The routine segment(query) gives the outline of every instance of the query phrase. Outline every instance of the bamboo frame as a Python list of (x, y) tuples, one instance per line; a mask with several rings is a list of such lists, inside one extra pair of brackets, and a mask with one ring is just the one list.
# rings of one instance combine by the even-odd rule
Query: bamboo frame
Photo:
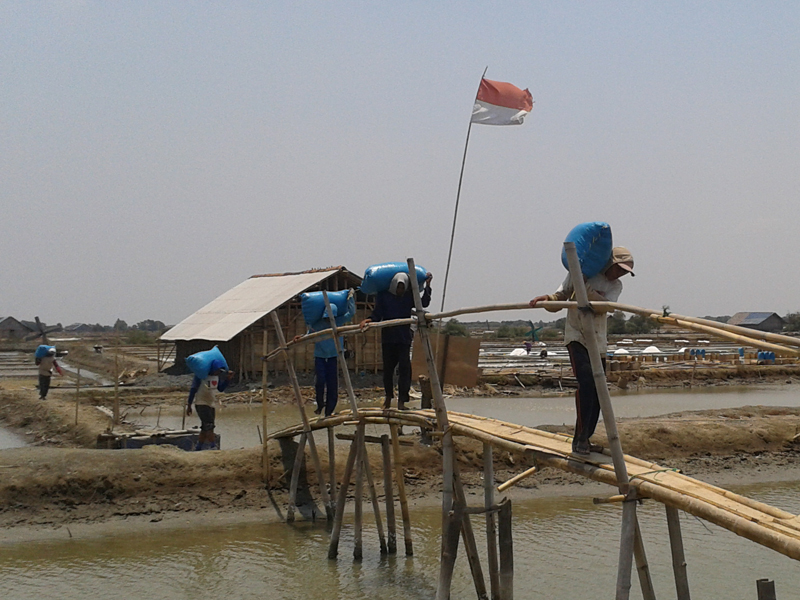
[(497, 531), (496, 518), (494, 510), (494, 481), (493, 450), (491, 445), (483, 442), (484, 484), (484, 506), (486, 510), (485, 518), (486, 522), (487, 556), (491, 595), (492, 600), (499, 600), (500, 589), (499, 580), (499, 565), (497, 541)]
[(343, 520), (343, 516), (347, 497), (347, 493), (352, 475), (353, 468), (357, 457), (358, 441), (354, 439), (351, 444), (350, 449), (346, 463), (341, 485), (339, 487), (336, 503), (336, 509), (333, 527), (329, 546), (328, 559), (336, 559), (338, 552), (338, 548)]
[(401, 514), (403, 522), (404, 534), (405, 556), (413, 556), (413, 544), (409, 509), (405, 489), (405, 478), (402, 457), (400, 450), (398, 431), (398, 426), (394, 424), (390, 424), (390, 431), (392, 446), (392, 451), (394, 459), (395, 477), (401, 509)]
[(394, 504), (390, 443), (390, 436), (385, 434), (380, 437), (381, 444), (383, 471), (383, 483), (386, 508), (387, 532), (387, 548), (389, 554), (396, 554), (397, 550), (397, 545), (396, 522)]

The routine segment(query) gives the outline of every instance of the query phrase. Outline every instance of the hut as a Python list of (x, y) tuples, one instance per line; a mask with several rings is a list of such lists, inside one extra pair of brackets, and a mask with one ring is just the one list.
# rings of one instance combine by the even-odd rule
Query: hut
[(4, 318), (0, 317), (0, 339), (21, 339), (33, 333), (36, 330), (27, 326), (22, 322), (11, 316), (9, 316)]
[(729, 319), (727, 323), (733, 325), (744, 327), (766, 332), (778, 332), (782, 331), (784, 325), (784, 321), (777, 313), (771, 312), (738, 312)]
[[(254, 275), (209, 303), (164, 333), (159, 340), (159, 356), (174, 358), (176, 372), (189, 372), (184, 362), (187, 356), (217, 345), (240, 380), (260, 380), (263, 367), (261, 357), (277, 347), (277, 337), (268, 313), (276, 310), (287, 341), (306, 332), (306, 325), (302, 317), (299, 294), (319, 290), (334, 291), (359, 287), (362, 279), (342, 266), (335, 266), (298, 272)], [(377, 372), (381, 364), (380, 347), (380, 333), (376, 330), (361, 336), (352, 336), (347, 340), (349, 367), (357, 372)], [(313, 343), (291, 348), (290, 354), (297, 370), (314, 372)], [(366, 296), (357, 291), (355, 323), (369, 316), (374, 306), (374, 296)], [(285, 368), (282, 360), (269, 362), (268, 371), (281, 371)], [(165, 345), (174, 344), (174, 349), (167, 350)]]

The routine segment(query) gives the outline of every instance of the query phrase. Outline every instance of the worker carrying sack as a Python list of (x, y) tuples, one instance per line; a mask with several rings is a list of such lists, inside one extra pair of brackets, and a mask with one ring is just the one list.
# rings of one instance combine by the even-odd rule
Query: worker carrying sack
[(35, 352), (35, 358), (40, 359), (46, 357), (51, 349), (55, 352), (56, 348), (54, 346), (44, 345), (39, 345)]
[[(393, 277), (398, 273), (404, 273), (408, 274), (408, 265), (404, 262), (393, 262), (373, 265), (367, 268), (360, 289), (365, 294), (375, 294), (379, 292), (388, 290)], [(427, 272), (423, 267), (416, 265), (417, 278), (421, 288), (427, 276)]]
[(186, 358), (186, 364), (196, 377), (202, 380), (209, 376), (212, 361), (218, 360), (223, 364), (225, 369), (228, 370), (228, 364), (218, 347), (215, 345), (212, 349), (196, 353)]
[[(325, 314), (325, 300), (321, 291), (309, 292), (300, 294), (302, 314), (307, 325), (310, 326), (322, 319), (323, 315), (327, 320), (327, 314)], [(339, 318), (349, 312), (351, 318), (355, 313), (355, 300), (353, 296), (350, 301), (352, 306), (348, 307), (348, 297), (350, 290), (343, 290), (339, 291), (331, 291), (327, 292), (329, 302), (334, 309), (337, 325), (339, 325)]]
[[(602, 272), (611, 258), (613, 246), (611, 228), (609, 224), (604, 222), (586, 222), (578, 225), (572, 229), (566, 237), (565, 242), (573, 242), (575, 245), (582, 273), (586, 278), (590, 278)], [(569, 271), (566, 249), (562, 247), (561, 260), (564, 267)]]

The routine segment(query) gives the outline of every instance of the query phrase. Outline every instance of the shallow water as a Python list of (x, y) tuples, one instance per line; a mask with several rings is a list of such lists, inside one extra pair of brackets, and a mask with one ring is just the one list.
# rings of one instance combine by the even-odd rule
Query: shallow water
[(5, 449), (23, 447), (27, 445), (27, 443), (23, 437), (0, 427), (0, 450)]
[[(617, 393), (612, 399), (616, 417), (646, 417), (687, 410), (732, 408), (750, 405), (781, 406), (800, 406), (800, 385), (795, 385), (756, 387), (710, 387), (686, 391), (682, 389)], [(544, 397), (493, 397), (447, 398), (446, 403), (449, 410), (489, 417), (528, 426), (572, 424), (575, 419), (574, 396), (567, 395)], [(224, 449), (256, 446), (260, 444), (258, 428), (261, 424), (261, 405), (255, 403), (251, 405), (224, 407), (217, 410), (217, 431), (221, 436)], [(129, 418), (148, 426), (154, 426), (157, 422), (161, 427), (180, 428), (183, 422), (181, 410), (175, 406), (162, 408), (150, 407), (141, 412), (131, 413)], [(268, 431), (272, 432), (296, 424), (299, 420), (296, 406), (268, 406)], [(185, 423), (187, 427), (199, 425), (197, 416), (186, 417)], [(306, 406), (306, 413), (313, 419), (312, 406)], [(346, 401), (340, 400), (339, 409), (346, 408)], [(420, 406), (416, 400), (411, 406)]]
[[(23, 600), (49, 598), (76, 599), (114, 597), (194, 600), (198, 598), (330, 600), (334, 598), (404, 600), (433, 599), (438, 572), (440, 511), (435, 507), (411, 510), (415, 556), (380, 557), (371, 513), (365, 519), (363, 562), (352, 562), (352, 526), (348, 519), (344, 524), (338, 561), (327, 561), (328, 534), (324, 525), (301, 522), (292, 525), (280, 523), (204, 528), (200, 530), (159, 530), (156, 523), (150, 532), (83, 540), (76, 539), (33, 543), (0, 543), (0, 586), (4, 598)], [(565, 497), (514, 502), (513, 511), (515, 595), (517, 599), (611, 598), (614, 594), (621, 510), (615, 505), (593, 506), (589, 497)], [(681, 513), (692, 598), (755, 599), (755, 579), (774, 578), (779, 598), (792, 598), (800, 585), (800, 564), (733, 534)], [(651, 501), (639, 507), (639, 516), (656, 591), (661, 599), (675, 596), (663, 506)], [(800, 512), (800, 482), (736, 490), (794, 512)], [(458, 556), (452, 598), (475, 598), (464, 554)], [(484, 567), (486, 565), (483, 519), (473, 520)], [(634, 572), (631, 598), (642, 598)]]

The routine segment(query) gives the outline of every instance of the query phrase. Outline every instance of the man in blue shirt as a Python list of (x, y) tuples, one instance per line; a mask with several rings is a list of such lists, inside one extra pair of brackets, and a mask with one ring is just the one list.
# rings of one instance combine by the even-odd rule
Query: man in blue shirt
[[(412, 338), (411, 325), (399, 325), (382, 329), (383, 374), (385, 393), (384, 409), (390, 408), (394, 392), (394, 370), (398, 368), (398, 409), (405, 410), (408, 401), (411, 382), (411, 362), (410, 357)], [(375, 308), (369, 318), (363, 320), (360, 324), (363, 329), (368, 323), (398, 319), (409, 318), (414, 307), (414, 301), (408, 274), (400, 272), (394, 276), (387, 291), (381, 291), (377, 295)], [(425, 282), (424, 289), (421, 299), (423, 307), (430, 305), (432, 273), (428, 272)]]

